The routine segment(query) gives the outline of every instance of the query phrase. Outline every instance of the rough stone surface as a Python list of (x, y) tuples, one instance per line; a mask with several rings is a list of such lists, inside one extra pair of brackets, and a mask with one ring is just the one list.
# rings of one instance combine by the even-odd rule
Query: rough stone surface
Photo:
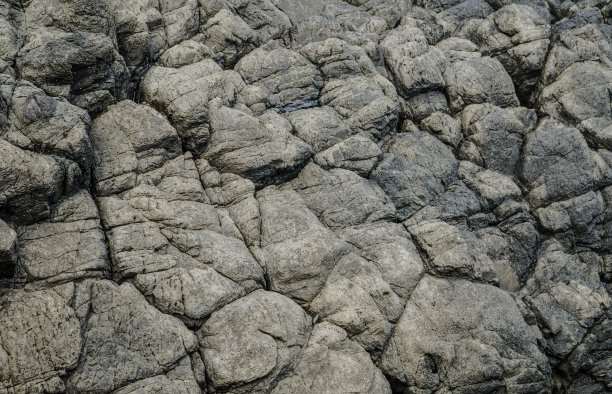
[(37, 393), (477, 393), (607, 393), (612, 387), (612, 4), (599, 0), (0, 0), (0, 394)]

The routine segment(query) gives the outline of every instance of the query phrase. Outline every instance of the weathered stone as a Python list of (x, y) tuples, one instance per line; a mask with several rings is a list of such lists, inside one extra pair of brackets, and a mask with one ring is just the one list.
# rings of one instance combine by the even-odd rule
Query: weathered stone
[(230, 390), (236, 392), (270, 391), (281, 377), (296, 367), (303, 349), (306, 345), (311, 329), (311, 319), (297, 304), (280, 294), (259, 290), (228, 305), (211, 316), (198, 332), (200, 340), (200, 352), (206, 366), (207, 375), (213, 390), (218, 391)]
[(279, 382), (272, 393), (310, 392), (342, 393), (348, 391), (355, 393), (390, 393), (391, 389), (383, 374), (375, 367), (366, 351), (356, 343), (347, 337), (347, 332), (329, 323), (325, 322), (314, 326), (306, 348), (299, 363), (291, 376)]
[(455, 392), (465, 392), (507, 390), (513, 392), (535, 392), (546, 391), (551, 384), (550, 369), (547, 360), (538, 347), (538, 331), (524, 322), (523, 317), (513, 298), (507, 293), (488, 285), (476, 284), (463, 280), (447, 280), (426, 276), (419, 282), (398, 323), (389, 344), (381, 357), (381, 369), (409, 390), (433, 391), (440, 387), (452, 387)]

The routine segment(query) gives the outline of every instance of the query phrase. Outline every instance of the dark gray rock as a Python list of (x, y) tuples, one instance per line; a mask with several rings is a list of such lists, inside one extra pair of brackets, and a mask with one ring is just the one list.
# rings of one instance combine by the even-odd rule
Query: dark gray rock
[(17, 240), (17, 233), (3, 221), (0, 220), (0, 271), (0, 277), (13, 277), (14, 268), (17, 258), (16, 252)]
[(404, 220), (444, 192), (445, 188), (455, 178), (457, 167), (457, 161), (449, 148), (437, 139), (424, 132), (417, 132), (413, 133), (403, 133), (396, 136), (382, 161), (372, 173), (372, 177), (391, 198), (397, 209), (399, 219)]

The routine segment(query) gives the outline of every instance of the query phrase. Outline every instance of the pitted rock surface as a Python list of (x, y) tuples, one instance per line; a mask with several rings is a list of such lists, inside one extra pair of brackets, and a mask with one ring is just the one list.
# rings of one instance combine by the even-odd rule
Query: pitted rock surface
[(597, 0), (0, 0), (0, 394), (37, 393), (457, 393), (609, 393), (612, 383), (612, 3)]

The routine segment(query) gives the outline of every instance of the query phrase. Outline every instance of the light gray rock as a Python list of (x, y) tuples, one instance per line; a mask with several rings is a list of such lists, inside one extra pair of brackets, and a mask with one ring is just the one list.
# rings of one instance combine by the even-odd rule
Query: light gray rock
[[(261, 231), (260, 250), (254, 251), (265, 270), (270, 288), (299, 302), (310, 302), (323, 287), (328, 276), (339, 259), (348, 253), (348, 245), (334, 236), (333, 232), (323, 225), (308, 208), (297, 192), (286, 190), (278, 190), (275, 186), (270, 186), (257, 193), (257, 199), (261, 216)], [(302, 264), (308, 260), (311, 264)]]
[(612, 333), (611, 331), (612, 327), (610, 320), (606, 318), (590, 330), (583, 341), (571, 354), (566, 362), (567, 368), (574, 379), (568, 389), (575, 392), (584, 391), (605, 391), (610, 389), (610, 366), (612, 351), (609, 340)]
[(382, 150), (372, 141), (365, 137), (357, 135), (350, 137), (315, 155), (314, 160), (318, 165), (325, 169), (339, 168), (352, 171), (363, 177), (368, 177), (377, 163), (379, 158), (382, 154)]
[(563, 71), (554, 82), (544, 88), (539, 96), (538, 101), (541, 111), (556, 118), (567, 119), (577, 122), (588, 119), (599, 117), (612, 118), (612, 111), (608, 92), (612, 75), (612, 69), (601, 66), (594, 62), (576, 62)]
[(309, 309), (323, 320), (328, 321), (345, 329), (352, 339), (358, 342), (368, 351), (375, 355), (380, 353), (391, 334), (393, 326), (401, 314), (404, 303), (401, 299), (384, 280), (374, 264), (354, 254), (350, 254), (340, 259), (330, 274), (325, 285), (321, 291), (310, 303)]
[(3, 138), (22, 149), (60, 156), (78, 163), (85, 173), (89, 170), (91, 158), (91, 148), (88, 135), (90, 119), (86, 111), (70, 104), (66, 100), (49, 97), (41, 90), (26, 82), (19, 82), (14, 90), (10, 105), (12, 109), (9, 114), (8, 119), (9, 125), (6, 131), (1, 134)]
[(265, 43), (271, 39), (276, 39), (281, 37), (292, 26), (289, 17), (282, 11), (276, 7), (273, 1), (267, 0), (248, 1), (240, 0), (231, 0), (227, 2), (251, 28), (257, 31), (260, 41)]
[(409, 98), (416, 94), (428, 91), (443, 91), (446, 85), (443, 73), (450, 64), (439, 49), (428, 45), (426, 37), (420, 29), (406, 25), (402, 25), (390, 33), (381, 43), (387, 65), (392, 71), (394, 78), (399, 86), (404, 97)]
[(211, 132), (210, 141), (202, 157), (208, 160), (221, 171), (234, 173), (253, 180), (260, 187), (292, 177), (302, 168), (313, 153), (308, 145), (291, 134), (291, 126), (286, 119), (272, 111), (266, 113), (258, 119), (234, 109), (223, 107), (212, 109), (210, 118)]
[(472, 39), (477, 43), (484, 54), (497, 58), (502, 64), (513, 80), (517, 89), (517, 95), (524, 101), (528, 100), (536, 84), (539, 74), (544, 66), (550, 41), (551, 25), (550, 27), (551, 15), (546, 8), (534, 4), (508, 4), (491, 14), (478, 26)]
[(323, 223), (332, 228), (342, 227), (395, 218), (395, 208), (390, 200), (380, 188), (373, 182), (363, 178), (350, 171), (341, 169), (324, 170), (313, 163), (309, 163), (291, 183), (293, 187), (302, 197), (307, 205), (320, 219)]
[(177, 68), (196, 63), (202, 60), (216, 57), (214, 51), (202, 43), (191, 38), (190, 40), (185, 40), (174, 46), (165, 50), (159, 59), (159, 65), (164, 67)]
[(461, 124), (445, 113), (439, 112), (434, 112), (425, 119), (422, 120), (420, 125), (423, 130), (433, 134), (443, 142), (455, 148), (457, 148), (462, 139)]
[(529, 190), (527, 197), (528, 201), (536, 207), (584, 193), (593, 188), (601, 179), (607, 175), (608, 168), (598, 155), (590, 150), (585, 140), (578, 130), (566, 127), (551, 120), (542, 122), (535, 131), (526, 137), (524, 145), (518, 165), (518, 175), (527, 186)]
[(226, 306), (211, 316), (198, 332), (201, 354), (205, 364), (211, 391), (216, 392), (229, 390), (235, 392), (269, 392), (283, 376), (293, 370), (298, 365), (302, 351), (306, 346), (312, 325), (311, 319), (296, 303), (277, 293), (259, 290)]
[(343, 79), (337, 79), (327, 82), (321, 92), (320, 103), (331, 107), (339, 114), (354, 133), (358, 133), (375, 140), (379, 140), (395, 130), (398, 121), (400, 108), (392, 85), (383, 78), (374, 79), (363, 76), (356, 76)]
[(48, 222), (18, 227), (17, 231), (19, 247), (18, 251), (19, 269), (23, 271), (28, 281), (38, 281), (42, 280), (52, 282), (63, 281), (108, 274), (109, 269), (108, 254), (104, 244), (105, 240), (101, 226), (97, 208), (89, 193), (84, 190), (74, 195), (63, 199), (54, 207)]
[(428, 260), (426, 263), (432, 272), (444, 276), (461, 277), (496, 284), (498, 283), (498, 277), (493, 263), (483, 250), (480, 241), (467, 229), (451, 225), (441, 221), (430, 221), (407, 227), (408, 231), (414, 236), (417, 243), (427, 256)]
[(122, 55), (129, 70), (134, 71), (140, 70), (148, 59), (157, 59), (168, 46), (167, 36), (162, 15), (159, 8), (159, 3), (145, 0), (139, 1), (132, 1), (120, 0), (112, 2), (112, 12), (116, 28), (118, 52)]
[(314, 326), (306, 347), (299, 363), (291, 376), (279, 382), (272, 393), (311, 392), (342, 393), (348, 391), (356, 393), (391, 393), (389, 384), (382, 374), (372, 362), (367, 352), (360, 346), (349, 338), (346, 332), (330, 323), (324, 322)]
[(127, 91), (128, 71), (122, 58), (115, 50), (111, 38), (101, 33), (81, 32), (70, 34), (59, 31), (41, 29), (28, 35), (16, 61), (21, 77), (41, 88), (49, 95), (64, 97), (76, 105), (94, 113), (100, 112), (107, 106), (126, 97)]
[(580, 343), (589, 330), (605, 312), (610, 307), (612, 300), (600, 281), (598, 273), (598, 266), (592, 263), (592, 257), (569, 254), (564, 251), (561, 245), (556, 242), (552, 242), (541, 251), (533, 273), (521, 292), (521, 296), (533, 311), (536, 316), (547, 343), (546, 351), (555, 358), (564, 359)]
[(479, 197), (480, 206), (486, 210), (492, 210), (506, 201), (522, 201), (522, 194), (520, 188), (513, 182), (511, 178), (497, 172), (489, 170), (484, 170), (480, 167), (467, 161), (461, 161), (458, 170), (458, 176), (465, 184), (470, 189)]
[(378, 222), (346, 228), (337, 232), (340, 238), (346, 241), (356, 248), (358, 254), (372, 263), (380, 273), (382, 277), (391, 287), (396, 294), (404, 300), (408, 299), (412, 291), (422, 276), (424, 270), (421, 258), (411, 238), (402, 225), (385, 222)]
[(236, 64), (235, 69), (243, 78), (246, 83), (260, 87), (267, 92), (267, 107), (275, 108), (282, 112), (315, 106), (323, 83), (320, 73), (310, 62), (297, 52), (279, 46), (277, 42), (271, 40), (269, 43), (253, 51), (243, 58)]
[(14, 146), (5, 140), (0, 138), (0, 155), (3, 159), (0, 163), (0, 178), (4, 180), (0, 185), (0, 214), (5, 220), (10, 219), (20, 222), (29, 223), (48, 218), (50, 213), (50, 208), (64, 193), (80, 183), (81, 174), (76, 164), (72, 167), (66, 168), (60, 160), (54, 157), (30, 152)]
[(477, 159), (472, 161), (488, 169), (496, 171), (509, 176), (513, 175), (521, 152), (524, 136), (535, 128), (537, 119), (535, 112), (524, 108), (512, 108), (504, 109), (488, 104), (472, 105), (465, 108), (461, 115), (461, 123), (466, 143), (474, 146), (477, 151)]
[(211, 268), (203, 266), (196, 268), (189, 269), (181, 267), (158, 272), (141, 274), (137, 275), (134, 280), (134, 284), (142, 294), (151, 299), (151, 303), (164, 313), (176, 316), (184, 320), (190, 326), (199, 322), (224, 305), (236, 299), (243, 294), (242, 288), (231, 280), (224, 277)]
[(243, 56), (257, 47), (259, 43), (259, 38), (256, 32), (244, 21), (238, 16), (226, 9), (222, 9), (206, 22), (201, 28), (203, 39), (217, 50), (222, 53), (225, 66), (231, 67)]
[(233, 105), (236, 92), (242, 89), (244, 83), (237, 73), (230, 71), (224, 71), (211, 58), (176, 69), (156, 66), (150, 69), (142, 82), (142, 99), (166, 115), (181, 137), (184, 147), (197, 154), (201, 153), (205, 148), (209, 138), (209, 101), (215, 98), (219, 98), (223, 105)]
[(192, 365), (186, 357), (178, 362), (177, 367), (164, 374), (140, 380), (123, 387), (115, 392), (119, 394), (142, 394), (154, 392), (162, 392), (176, 394), (183, 393), (194, 394), (201, 393), (201, 389), (192, 369)]
[(601, 241), (604, 205), (603, 198), (595, 192), (591, 191), (579, 196), (562, 201), (553, 203), (545, 207), (537, 209), (534, 213), (543, 228), (554, 233), (560, 233), (570, 231), (578, 242), (595, 246)]
[(426, 276), (419, 283), (406, 307), (380, 362), (381, 369), (406, 389), (427, 392), (443, 389), (461, 392), (508, 390), (508, 392), (546, 392), (551, 384), (550, 368), (547, 360), (538, 347), (539, 331), (532, 326), (528, 326), (514, 300), (508, 293), (488, 285), (476, 284), (463, 280), (448, 280)]
[(110, 108), (107, 112), (95, 119), (91, 131), (94, 165), (93, 179), (95, 183), (98, 194), (103, 195), (121, 192), (134, 186), (137, 173), (144, 172), (159, 167), (165, 161), (181, 154), (181, 144), (176, 131), (161, 114), (149, 107), (136, 104), (131, 101), (124, 101)]
[(163, 314), (147, 303), (143, 296), (132, 285), (125, 283), (120, 286), (108, 281), (100, 281), (93, 284), (91, 289), (90, 314), (85, 325), (83, 335), (83, 346), (80, 356), (80, 363), (66, 383), (68, 391), (89, 392), (109, 391), (120, 388), (134, 381), (168, 373), (172, 370), (180, 367), (179, 362), (197, 349), (197, 338), (179, 320)]
[(66, 300), (53, 290), (53, 289), (30, 292), (18, 290), (4, 292), (0, 297), (0, 388), (3, 392), (63, 392), (66, 388), (64, 380), (68, 370), (74, 369), (78, 363), (81, 346), (80, 327), (74, 312), (67, 304)]
[(482, 57), (473, 59), (457, 61), (445, 70), (443, 74), (447, 87), (450, 109), (456, 112), (471, 104), (491, 103), (501, 107), (518, 106), (519, 102), (515, 92), (512, 80), (498, 60), (487, 57)]
[(323, 151), (344, 140), (352, 134), (351, 130), (342, 121), (332, 108), (326, 106), (322, 107), (303, 109), (288, 113), (287, 117), (294, 129), (296, 136), (308, 143), (315, 152)]
[(393, 393), (595, 393), (610, 391), (610, 324), (612, 280), (612, 35), (612, 6), (603, 0), (73, 0), (0, 0), (0, 393), (235, 393), (354, 392)]

